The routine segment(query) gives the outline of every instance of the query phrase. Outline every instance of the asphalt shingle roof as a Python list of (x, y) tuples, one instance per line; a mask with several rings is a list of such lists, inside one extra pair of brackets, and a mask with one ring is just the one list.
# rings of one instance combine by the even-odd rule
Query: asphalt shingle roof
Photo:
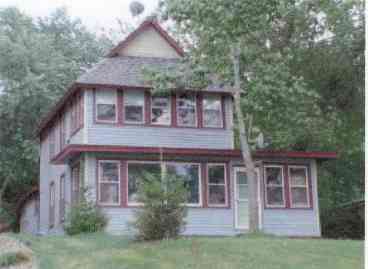
[[(76, 83), (89, 84), (112, 85), (131, 87), (148, 87), (149, 85), (144, 81), (143, 74), (143, 69), (162, 71), (171, 70), (177, 68), (180, 62), (180, 59), (157, 58), (147, 57), (117, 56), (119, 57), (114, 57), (106, 58), (82, 75), (77, 79)], [(204, 91), (222, 92), (226, 91), (222, 85), (216, 83), (207, 87)]]

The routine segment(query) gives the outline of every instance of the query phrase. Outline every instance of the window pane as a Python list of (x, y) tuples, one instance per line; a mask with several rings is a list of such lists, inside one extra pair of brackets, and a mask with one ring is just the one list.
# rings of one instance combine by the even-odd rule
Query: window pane
[(119, 170), (119, 164), (114, 162), (102, 162), (100, 163), (101, 171), (101, 176), (100, 180), (103, 181), (113, 181), (118, 182), (119, 180), (119, 173), (118, 168)]
[(281, 187), (267, 187), (267, 197), (268, 205), (283, 205), (283, 191), (282, 193), (283, 188)]
[(220, 127), (222, 126), (222, 122), (221, 101), (221, 97), (219, 96), (204, 96), (203, 100), (204, 118), (204, 126), (215, 127)]
[(237, 178), (238, 184), (247, 184), (247, 177), (245, 172), (237, 172)]
[(208, 180), (210, 184), (225, 184), (225, 171), (224, 166), (209, 166), (208, 171)]
[(240, 184), (237, 186), (238, 192), (238, 199), (247, 200), (248, 198), (248, 185), (246, 184)]
[(303, 187), (292, 187), (291, 190), (292, 205), (297, 206), (306, 206), (308, 203), (307, 192), (307, 188)]
[(188, 192), (188, 203), (197, 204), (198, 204), (200, 200), (199, 179), (199, 166), (197, 165), (185, 164), (168, 164), (167, 167), (167, 172), (184, 180), (184, 186), (187, 188)]
[(290, 182), (292, 186), (297, 185), (302, 186), (306, 186), (307, 180), (306, 169), (304, 168), (294, 167), (290, 167), (289, 170), (290, 176)]
[(282, 168), (280, 167), (266, 167), (266, 184), (269, 185), (282, 185), (283, 180), (282, 179)]
[(113, 104), (98, 104), (97, 107), (97, 119), (100, 120), (111, 121), (115, 121), (116, 112), (115, 109), (115, 105)]
[(114, 204), (119, 202), (119, 185), (115, 183), (101, 183), (100, 186), (101, 190), (100, 191), (100, 202), (105, 203), (114, 203)]
[(129, 202), (137, 202), (138, 200), (138, 192), (137, 194), (138, 188), (138, 184), (144, 180), (144, 175), (147, 173), (156, 174), (159, 178), (161, 174), (161, 169), (160, 164), (156, 163), (129, 163), (128, 166), (128, 198)]
[(209, 188), (209, 204), (224, 204), (226, 203), (225, 192), (225, 185), (210, 185)]
[(125, 106), (125, 121), (130, 122), (135, 122), (139, 123), (143, 122), (143, 106)]
[(195, 126), (196, 124), (196, 99), (195, 95), (189, 94), (183, 94), (179, 96), (178, 95), (177, 108), (177, 120), (179, 125), (190, 126)]

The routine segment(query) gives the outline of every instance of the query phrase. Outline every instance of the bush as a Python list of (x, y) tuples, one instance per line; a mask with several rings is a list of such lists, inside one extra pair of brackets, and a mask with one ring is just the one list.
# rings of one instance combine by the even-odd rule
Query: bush
[(86, 199), (83, 194), (79, 203), (71, 208), (66, 218), (65, 229), (66, 233), (70, 235), (74, 235), (82, 233), (92, 233), (96, 232), (101, 231), (106, 227), (107, 223), (107, 218), (100, 209), (95, 203)]
[(137, 231), (136, 238), (139, 240), (158, 240), (177, 237), (185, 223), (184, 218), (186, 215), (186, 209), (184, 204), (186, 200), (187, 192), (184, 186), (184, 180), (170, 175), (166, 175), (161, 179), (161, 175), (149, 174), (145, 174), (143, 179), (140, 180), (141, 183), (138, 187), (138, 193), (139, 201), (143, 203), (143, 207), (135, 211), (135, 220), (132, 224)]
[(25, 253), (21, 252), (11, 252), (0, 255), (0, 268), (7, 267), (18, 264), (24, 262), (29, 261), (30, 259)]
[(332, 238), (343, 239), (364, 239), (364, 200), (362, 201), (353, 202), (344, 206), (326, 210), (321, 215), (322, 233), (323, 237)]

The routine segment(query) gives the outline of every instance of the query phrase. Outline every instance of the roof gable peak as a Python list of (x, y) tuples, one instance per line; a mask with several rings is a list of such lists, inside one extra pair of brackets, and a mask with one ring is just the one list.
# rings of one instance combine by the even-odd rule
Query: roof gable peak
[(137, 29), (132, 32), (122, 41), (109, 52), (105, 57), (128, 56), (141, 56), (146, 57), (153, 56), (165, 58), (179, 58), (184, 56), (184, 51), (180, 46), (160, 25), (155, 18), (149, 17), (139, 25)]

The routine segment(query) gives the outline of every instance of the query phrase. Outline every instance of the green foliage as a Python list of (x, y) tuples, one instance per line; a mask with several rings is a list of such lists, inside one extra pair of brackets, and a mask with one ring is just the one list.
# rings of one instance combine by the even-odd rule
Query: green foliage
[(0, 268), (12, 266), (16, 265), (23, 262), (29, 261), (29, 256), (22, 252), (11, 252), (7, 253), (0, 255)]
[(87, 30), (79, 20), (72, 19), (64, 9), (59, 9), (47, 17), (34, 19), (24, 14), (15, 8), (2, 8), (0, 12), (0, 124), (1, 128), (0, 133), (0, 204), (4, 201), (15, 205), (21, 194), (29, 190), (30, 186), (38, 183), (39, 157), (39, 142), (35, 132), (40, 120), (61, 95), (66, 91), (68, 86), (76, 79), (79, 74), (99, 60), (106, 50), (111, 46), (111, 42)]
[(138, 231), (136, 236), (138, 240), (158, 240), (177, 237), (184, 225), (184, 218), (186, 214), (186, 209), (184, 204), (186, 200), (187, 193), (183, 183), (183, 180), (172, 175), (164, 175), (161, 180), (161, 175), (157, 175), (148, 173), (140, 181), (141, 183), (138, 188), (138, 193), (139, 201), (143, 203), (143, 206), (135, 211), (135, 220), (131, 225)]
[(324, 237), (342, 239), (342, 238), (357, 239), (364, 240), (365, 233), (364, 232), (364, 218), (365, 214), (364, 205), (364, 201), (360, 202), (354, 202), (349, 204), (342, 207), (337, 207), (328, 209), (323, 211), (321, 215), (321, 221), (322, 234)]
[(82, 233), (93, 233), (103, 231), (107, 224), (108, 220), (96, 203), (85, 198), (87, 191), (84, 191), (78, 204), (72, 206), (66, 217), (66, 222), (64, 228), (67, 234), (72, 235), (76, 235)]
[(7, 224), (12, 226), (15, 222), (16, 221), (16, 217), (12, 210), (8, 209), (3, 205), (2, 209), (1, 207), (0, 210), (0, 223)]

